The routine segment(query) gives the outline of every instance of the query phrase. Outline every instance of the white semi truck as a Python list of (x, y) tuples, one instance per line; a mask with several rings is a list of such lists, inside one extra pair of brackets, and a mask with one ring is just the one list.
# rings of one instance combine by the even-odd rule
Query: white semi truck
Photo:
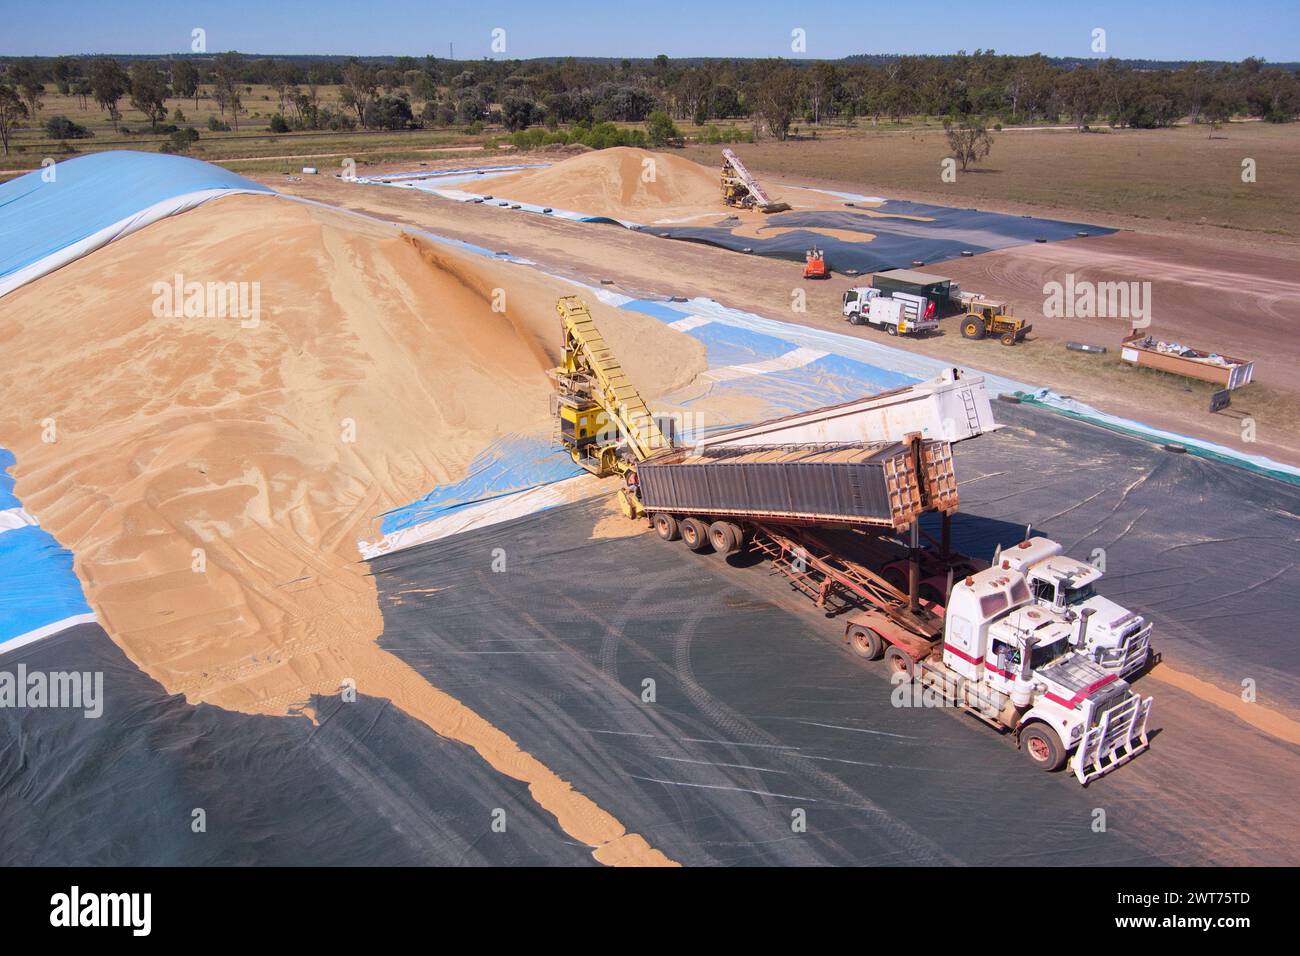
[(844, 294), (842, 302), (842, 314), (854, 325), (868, 325), (883, 329), (890, 335), (920, 334), (938, 329), (939, 323), (933, 301), (921, 296), (900, 292), (884, 295), (877, 289), (870, 287), (855, 287)]
[(1152, 622), (1096, 592), (1095, 586), (1104, 573), (1093, 565), (1065, 556), (1059, 543), (1045, 537), (1032, 537), (1002, 552), (1000, 557), (1011, 569), (1024, 573), (1035, 602), (1061, 615), (1071, 624), (1075, 646), (1103, 668), (1126, 677), (1140, 671), (1149, 660)]
[[(1072, 626), (1074, 646), (1103, 668), (1127, 678), (1140, 672), (1149, 661), (1153, 622), (1096, 592), (1096, 584), (1104, 576), (1099, 567), (1065, 556), (1061, 544), (1043, 537), (1033, 537), (997, 554), (994, 562), (1007, 561), (1009, 568), (1025, 575), (1034, 602), (1059, 614)], [(953, 578), (948, 568), (955, 568), (955, 578), (983, 566), (983, 562), (956, 555), (946, 562), (932, 551), (923, 551), (919, 587), (920, 596), (941, 606)], [(881, 567), (883, 577), (899, 590), (907, 589), (907, 561), (892, 560)]]
[(855, 652), (872, 660), (883, 655), (898, 681), (915, 683), (942, 703), (961, 707), (997, 728), (1012, 732), (1033, 763), (1048, 772), (1067, 765), (1082, 785), (1128, 761), (1149, 746), (1146, 728), (1152, 701), (1141, 697), (1115, 671), (1105, 669), (1073, 647), (1074, 627), (1060, 613), (1035, 603), (1025, 576), (1004, 562), (966, 577), (954, 586), (943, 615), (942, 634), (928, 639), (899, 626), (899, 620), (871, 610), (849, 619), (845, 635)]

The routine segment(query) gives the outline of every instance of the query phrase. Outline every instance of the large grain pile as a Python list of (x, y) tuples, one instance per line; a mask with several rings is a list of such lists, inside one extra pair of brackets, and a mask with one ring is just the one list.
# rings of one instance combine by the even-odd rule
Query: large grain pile
[[(547, 368), (557, 356), (559, 327), (554, 301), (574, 288), (525, 268), (472, 256), (340, 213), (271, 197), (237, 196), (159, 223), (13, 293), (0, 302), (0, 335), (8, 365), (0, 387), (0, 445), (16, 453), (17, 494), (50, 532), (76, 554), (76, 570), (105, 629), (135, 662), (173, 692), (247, 713), (287, 715), (316, 693), (333, 694), (350, 678), (361, 693), (387, 698), (444, 734), (470, 742), (493, 766), (528, 782), (571, 834), (596, 846), (601, 858), (651, 860), (657, 855), (491, 727), (375, 644), (382, 625), (374, 584), (357, 558), (356, 545), (374, 515), (461, 476), (474, 456), (498, 435), (547, 430)], [(590, 303), (603, 331), (649, 394), (687, 383), (705, 366), (702, 346), (655, 321)], [(257, 283), (261, 321), (155, 315), (159, 284), (172, 285), (179, 273), (184, 281)]]
[(495, 178), (483, 186), (503, 198), (623, 220), (647, 222), (694, 216), (712, 211), (725, 216), (726, 208), (720, 203), (717, 173), (691, 161), (666, 153), (619, 147), (585, 153), (548, 167)]
[[(741, 210), (727, 206), (721, 201), (719, 175), (721, 152), (718, 157), (718, 167), (709, 168), (669, 152), (622, 147), (588, 152), (539, 169), (492, 178), (482, 184), (494, 197), (642, 224), (667, 224), (733, 217), (759, 225), (767, 218), (759, 210)], [(843, 200), (814, 190), (768, 182), (767, 187), (773, 198), (783, 200), (800, 210), (842, 208)], [(858, 202), (859, 208), (877, 204)]]

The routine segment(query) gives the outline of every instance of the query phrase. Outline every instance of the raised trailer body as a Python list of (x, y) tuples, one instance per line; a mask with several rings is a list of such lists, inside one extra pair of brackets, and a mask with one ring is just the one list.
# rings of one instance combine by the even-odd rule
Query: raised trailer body
[(967, 376), (955, 368), (939, 378), (842, 403), (709, 435), (694, 442), (695, 449), (752, 445), (801, 444), (865, 444), (883, 441), (898, 441), (917, 433), (924, 439), (955, 443), (998, 429), (982, 376)]

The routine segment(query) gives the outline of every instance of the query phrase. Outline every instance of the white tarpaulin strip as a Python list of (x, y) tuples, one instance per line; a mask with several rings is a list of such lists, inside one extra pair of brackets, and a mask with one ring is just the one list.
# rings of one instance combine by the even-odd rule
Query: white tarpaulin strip
[(54, 635), (72, 627), (82, 624), (92, 624), (96, 622), (96, 616), (92, 613), (73, 616), (47, 624), (4, 641), (0, 645), (0, 653), (5, 654), (24, 646)]
[(358, 541), (358, 549), (363, 559), (367, 560), (472, 530), (493, 525), (610, 491), (610, 484), (584, 473), (571, 478), (460, 508), (451, 513), (412, 527), (388, 533), (376, 542)]
[(714, 320), (707, 317), (693, 315), (686, 318), (668, 323), (669, 327), (680, 332), (687, 332), (708, 324)]
[(768, 360), (754, 363), (729, 366), (708, 370), (701, 374), (701, 380), (718, 382), (735, 380), (751, 376), (791, 370), (808, 365), (830, 353), (802, 347)]
[(38, 522), (35, 517), (20, 507), (0, 511), (0, 533), (22, 527), (37, 526)]

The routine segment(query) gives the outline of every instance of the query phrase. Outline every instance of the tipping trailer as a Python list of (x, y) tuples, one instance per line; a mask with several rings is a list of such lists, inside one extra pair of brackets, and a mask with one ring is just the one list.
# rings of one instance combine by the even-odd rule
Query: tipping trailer
[[(748, 446), (672, 452), (643, 461), (636, 470), (638, 499), (658, 527), (681, 518), (688, 522), (733, 525), (725, 530), (733, 540), (718, 538), (724, 552), (736, 551), (741, 543), (740, 522), (760, 520), (792, 525), (867, 525), (902, 530), (910, 527), (927, 507), (957, 508), (957, 494), (950, 450), (945, 442), (924, 442), (917, 438), (914, 442), (881, 442), (858, 446)], [(705, 538), (691, 531), (688, 544)]]
[[(1034, 764), (1048, 771), (1067, 765), (1083, 785), (1147, 749), (1146, 724), (1151, 706), (1114, 673), (1107, 673), (1070, 646), (1071, 627), (1056, 611), (1034, 605), (1024, 576), (1006, 564), (969, 575), (951, 591), (946, 608), (920, 597), (920, 515), (929, 509), (943, 513), (945, 551), (949, 520), (959, 503), (950, 444), (994, 427), (981, 380), (965, 380), (956, 371), (936, 381), (711, 436), (689, 450), (673, 447), (610, 353), (580, 299), (566, 296), (557, 306), (566, 335), (563, 364), (553, 372), (561, 423), (595, 409), (618, 429), (584, 445), (582, 426), (560, 429), (560, 440), (590, 471), (623, 476), (619, 497), (625, 515), (646, 518), (664, 540), (683, 540), (691, 550), (725, 555), (747, 550), (769, 559), (770, 567), (830, 614), (846, 614), (845, 640), (862, 657), (885, 657), (896, 681), (909, 684), (938, 702), (962, 708), (1003, 732), (1013, 733)], [(908, 590), (899, 590), (863, 559), (863, 545), (885, 530), (910, 532)]]

